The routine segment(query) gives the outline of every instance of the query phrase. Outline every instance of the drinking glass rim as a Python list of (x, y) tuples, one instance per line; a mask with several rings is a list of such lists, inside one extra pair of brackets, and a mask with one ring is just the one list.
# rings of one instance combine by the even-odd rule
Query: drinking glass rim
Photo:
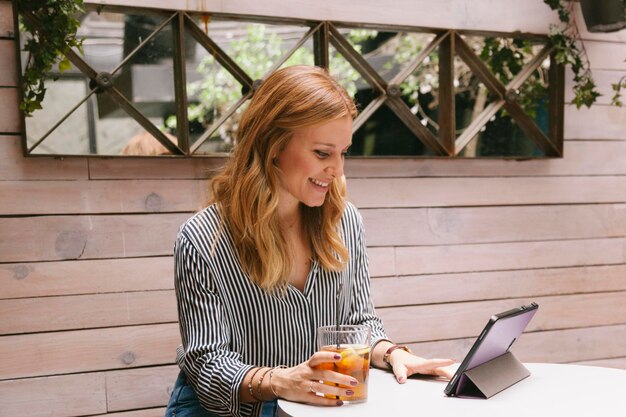
[(336, 325), (328, 325), (326, 326), (319, 326), (317, 330), (320, 331), (340, 333), (348, 333), (350, 332), (366, 330), (371, 333), (371, 329), (365, 325), (339, 325), (339, 331)]

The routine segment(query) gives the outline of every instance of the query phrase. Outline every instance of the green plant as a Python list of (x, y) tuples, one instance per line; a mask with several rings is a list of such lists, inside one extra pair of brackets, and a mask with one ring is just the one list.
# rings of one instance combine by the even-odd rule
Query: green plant
[(574, 2), (567, 0), (544, 0), (544, 3), (548, 5), (551, 9), (557, 11), (561, 25), (551, 25), (549, 37), (556, 49), (556, 61), (563, 64), (569, 64), (574, 75), (573, 82), (574, 99), (571, 101), (578, 108), (584, 105), (590, 107), (600, 95), (591, 73), (589, 61), (574, 20), (573, 13), (572, 13)]
[(76, 48), (82, 51), (82, 39), (77, 38), (76, 33), (80, 23), (76, 17), (77, 13), (83, 12), (83, 0), (20, 0), (15, 3), (20, 16), (21, 32), (28, 32), (31, 36), (25, 43), (24, 48), (29, 54), (22, 79), (23, 99), (19, 106), (26, 116), (30, 116), (35, 110), (40, 109), (46, 92), (44, 81), (48, 78), (56, 79), (59, 77), (52, 73), (56, 64), (60, 73), (71, 68), (71, 63), (64, 54), (71, 48)]
[[(190, 97), (195, 97), (196, 101), (188, 105), (188, 117), (190, 121), (197, 122), (205, 128), (209, 126), (234, 103), (241, 97), (241, 86), (227, 70), (216, 62), (215, 58), (209, 54), (202, 59), (196, 68), (197, 73), (201, 75), (201, 80), (187, 84), (187, 92)], [(231, 41), (224, 46), (228, 54), (253, 79), (261, 79), (282, 56), (285, 52), (284, 40), (277, 34), (269, 31), (265, 24), (254, 23), (246, 26), (245, 35)], [(357, 90), (356, 84), (359, 74), (337, 51), (330, 54), (330, 72), (347, 90), (353, 98)], [(244, 107), (242, 106), (220, 126), (217, 135), (226, 145), (226, 151), (232, 144), (232, 139)], [(285, 62), (283, 66), (299, 64), (314, 65), (313, 52), (305, 46), (296, 50)], [(165, 118), (164, 129), (176, 130), (176, 116), (172, 115)], [(355, 31), (355, 36), (359, 36), (359, 32)]]
[(623, 106), (623, 102), (621, 100), (621, 90), (622, 88), (626, 89), (626, 75), (623, 75), (617, 83), (611, 84), (614, 94), (612, 98), (611, 104), (617, 106), (617, 107), (621, 107)]

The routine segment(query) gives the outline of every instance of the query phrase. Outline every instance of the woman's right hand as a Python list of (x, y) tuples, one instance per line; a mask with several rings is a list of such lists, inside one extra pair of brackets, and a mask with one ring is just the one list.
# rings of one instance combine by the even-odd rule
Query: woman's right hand
[[(272, 386), (275, 393), (281, 398), (292, 401), (320, 405), (335, 406), (344, 404), (337, 396), (348, 397), (354, 394), (353, 389), (338, 387), (333, 384), (338, 384), (349, 387), (354, 387), (359, 383), (355, 378), (334, 371), (317, 369), (322, 363), (332, 363), (341, 360), (341, 355), (333, 352), (326, 352), (320, 351), (312, 355), (310, 359), (294, 367), (275, 371), (272, 378)], [(333, 385), (324, 384), (318, 381), (324, 381)], [(324, 394), (324, 396), (316, 395), (316, 393)], [(333, 396), (326, 399), (326, 395)]]

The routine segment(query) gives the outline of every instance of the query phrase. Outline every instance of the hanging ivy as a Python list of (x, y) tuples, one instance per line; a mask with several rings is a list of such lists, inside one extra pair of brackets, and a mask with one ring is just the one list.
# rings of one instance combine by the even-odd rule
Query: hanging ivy
[(572, 102), (578, 108), (583, 106), (590, 107), (601, 94), (597, 91), (597, 87), (593, 79), (588, 58), (572, 15), (572, 10), (574, 2), (567, 0), (544, 0), (544, 3), (548, 5), (551, 9), (557, 11), (561, 25), (551, 25), (550, 29), (549, 38), (556, 49), (556, 53), (555, 57), (557, 62), (563, 64), (569, 64), (574, 75), (573, 79), (574, 83), (573, 89), (574, 95)]
[(20, 18), (21, 31), (32, 34), (25, 43), (24, 50), (29, 53), (22, 80), (23, 98), (20, 108), (26, 116), (30, 116), (36, 110), (42, 108), (41, 104), (44, 99), (46, 91), (44, 82), (48, 77), (55, 80), (59, 77), (53, 73), (53, 68), (57, 67), (60, 73), (71, 68), (71, 64), (65, 55), (68, 50), (75, 47), (82, 52), (82, 44), (83, 40), (76, 37), (77, 30), (80, 25), (77, 15), (83, 11), (83, 0), (18, 0), (16, 3)]

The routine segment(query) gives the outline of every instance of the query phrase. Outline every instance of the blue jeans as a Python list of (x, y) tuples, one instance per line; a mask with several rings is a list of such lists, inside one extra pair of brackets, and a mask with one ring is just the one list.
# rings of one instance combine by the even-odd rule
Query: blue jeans
[[(188, 382), (185, 374), (182, 370), (178, 376), (166, 410), (165, 417), (217, 417), (215, 414), (211, 413), (202, 407), (196, 393), (192, 387)], [(276, 401), (263, 402), (261, 417), (274, 417), (277, 413), (277, 405)]]

